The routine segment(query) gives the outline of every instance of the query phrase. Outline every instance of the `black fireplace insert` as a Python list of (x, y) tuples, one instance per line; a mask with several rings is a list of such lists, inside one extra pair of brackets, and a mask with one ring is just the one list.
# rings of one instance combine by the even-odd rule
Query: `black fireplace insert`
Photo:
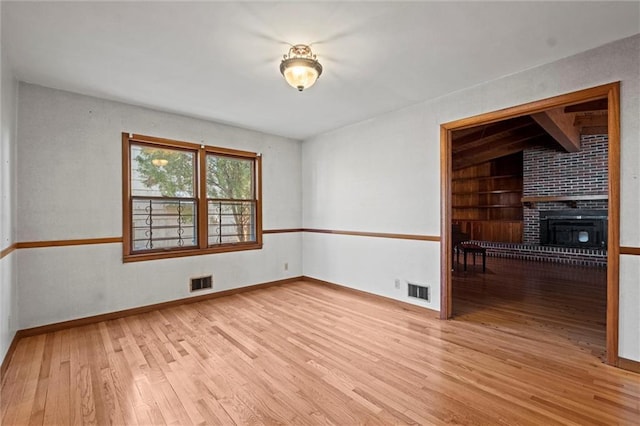
[(559, 246), (563, 247), (606, 248), (607, 244), (607, 239), (608, 217), (607, 210), (587, 210), (572, 209), (568, 210), (562, 210), (540, 211), (540, 241), (541, 245)]

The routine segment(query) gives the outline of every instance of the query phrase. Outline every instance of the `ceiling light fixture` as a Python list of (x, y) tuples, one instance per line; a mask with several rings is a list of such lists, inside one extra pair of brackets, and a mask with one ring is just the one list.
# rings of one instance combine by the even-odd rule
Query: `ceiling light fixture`
[(152, 161), (151, 161), (153, 165), (158, 167), (165, 166), (168, 164), (168, 160), (167, 159), (159, 158), (155, 158), (157, 159), (152, 159)]
[(289, 85), (301, 91), (312, 86), (322, 73), (323, 67), (317, 60), (316, 55), (312, 53), (311, 49), (308, 45), (298, 44), (290, 48), (288, 54), (283, 55), (283, 59), (280, 65), (280, 71)]

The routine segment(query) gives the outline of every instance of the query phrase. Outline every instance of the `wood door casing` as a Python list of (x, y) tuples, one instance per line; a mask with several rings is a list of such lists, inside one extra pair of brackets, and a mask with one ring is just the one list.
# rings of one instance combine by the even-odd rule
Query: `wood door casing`
[(606, 358), (607, 364), (618, 365), (619, 282), (620, 228), (620, 114), (619, 106), (620, 90), (620, 82), (612, 83), (561, 95), (450, 122), (441, 125), (441, 275), (441, 303), (440, 318), (445, 319), (452, 317), (451, 269), (452, 265), (451, 252), (451, 214), (452, 198), (451, 194), (452, 158), (452, 131), (459, 130), (541, 112), (558, 107), (573, 105), (595, 100), (606, 99), (608, 107), (608, 130), (609, 134), (608, 171), (609, 176), (608, 197), (608, 211), (609, 217), (608, 226), (607, 291)]

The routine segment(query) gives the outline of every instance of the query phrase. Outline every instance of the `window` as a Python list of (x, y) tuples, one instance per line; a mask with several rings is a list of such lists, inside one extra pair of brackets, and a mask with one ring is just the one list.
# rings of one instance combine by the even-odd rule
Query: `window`
[(258, 154), (145, 136), (123, 133), (123, 240), (125, 261), (134, 261), (242, 250), (262, 248), (260, 186), (261, 159)]

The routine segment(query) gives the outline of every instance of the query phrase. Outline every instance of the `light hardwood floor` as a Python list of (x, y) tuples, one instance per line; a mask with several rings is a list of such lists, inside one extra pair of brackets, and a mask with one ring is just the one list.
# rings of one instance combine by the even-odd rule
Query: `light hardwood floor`
[(589, 352), (604, 361), (606, 338), (606, 268), (581, 267), (554, 263), (525, 261), (495, 258), (487, 258), (488, 268), (486, 273), (481, 273), (481, 266), (469, 266), (466, 273), (459, 267), (452, 274), (453, 283), (454, 317), (458, 320), (481, 324), (500, 330), (505, 333), (538, 338), (576, 350)]
[(640, 376), (602, 364), (592, 350), (583, 350), (561, 336), (552, 337), (545, 327), (532, 326), (527, 333), (515, 332), (516, 326), (484, 325), (454, 299), (460, 314), (459, 320), (441, 321), (433, 311), (410, 308), (368, 296), (315, 283), (299, 282), (22, 339), (19, 343), (2, 387), (2, 424), (294, 424), (484, 424), (636, 424), (640, 414)]

